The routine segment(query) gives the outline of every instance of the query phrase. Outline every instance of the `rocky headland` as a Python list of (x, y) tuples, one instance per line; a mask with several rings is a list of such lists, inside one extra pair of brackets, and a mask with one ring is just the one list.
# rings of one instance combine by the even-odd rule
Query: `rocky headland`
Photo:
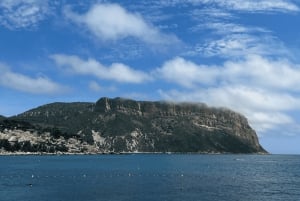
[(208, 107), (204, 104), (137, 101), (119, 98), (112, 99), (108, 98), (101, 98), (95, 103), (54, 103), (41, 106), (10, 118), (0, 117), (0, 150), (1, 154), (22, 153), (60, 153), (73, 154), (88, 153), (92, 154), (105, 153), (163, 153), (167, 152), (182, 153), (267, 153), (260, 145), (255, 131), (250, 127), (246, 118), (240, 114), (227, 109)]

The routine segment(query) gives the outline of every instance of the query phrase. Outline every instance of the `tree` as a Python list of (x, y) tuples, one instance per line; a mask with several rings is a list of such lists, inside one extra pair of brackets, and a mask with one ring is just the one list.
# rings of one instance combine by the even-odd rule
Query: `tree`
[(22, 151), (27, 152), (31, 152), (32, 151), (32, 147), (30, 141), (25, 141), (22, 147)]
[(0, 148), (4, 148), (4, 150), (9, 151), (11, 151), (12, 148), (11, 145), (7, 139), (4, 139), (0, 140)]

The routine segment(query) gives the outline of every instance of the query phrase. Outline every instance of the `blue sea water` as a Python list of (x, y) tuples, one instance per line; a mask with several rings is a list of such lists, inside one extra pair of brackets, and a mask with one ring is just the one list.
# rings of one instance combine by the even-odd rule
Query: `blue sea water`
[(108, 201), (222, 201), (300, 201), (300, 156), (284, 155), (217, 155), (169, 154), (138, 154), (134, 155), (84, 155), (62, 156), (0, 156), (0, 201)]

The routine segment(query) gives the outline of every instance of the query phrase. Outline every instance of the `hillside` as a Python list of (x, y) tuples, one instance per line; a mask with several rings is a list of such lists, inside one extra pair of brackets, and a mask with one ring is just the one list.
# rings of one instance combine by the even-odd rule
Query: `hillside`
[(1, 115), (0, 116), (0, 121), (4, 120), (5, 119), (7, 118)]
[(210, 108), (203, 104), (155, 102), (141, 101), (137, 101), (119, 98), (112, 99), (106, 98), (101, 98), (95, 103), (54, 103), (42, 106), (28, 111), (12, 118), (13, 120), (27, 122), (35, 128), (30, 131), (36, 130), (35, 134), (38, 138), (42, 135), (48, 135), (50, 144), (64, 145), (69, 152), (82, 152), (86, 151), (95, 153), (110, 152), (186, 152), (209, 153), (265, 153), (265, 151), (259, 144), (255, 131), (249, 126), (246, 118), (239, 114), (229, 110), (225, 109)]

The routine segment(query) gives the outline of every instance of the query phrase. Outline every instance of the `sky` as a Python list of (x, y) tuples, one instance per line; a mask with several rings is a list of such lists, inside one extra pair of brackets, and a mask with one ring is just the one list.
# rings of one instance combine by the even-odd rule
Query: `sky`
[(300, 0), (116, 0), (0, 0), (0, 114), (9, 117), (44, 104), (55, 102), (95, 102), (101, 97), (121, 97), (139, 100), (162, 100), (183, 102), (201, 102), (213, 107), (226, 107), (246, 116), (250, 124), (255, 130), (263, 147), (273, 154), (300, 154), (300, 5)]

